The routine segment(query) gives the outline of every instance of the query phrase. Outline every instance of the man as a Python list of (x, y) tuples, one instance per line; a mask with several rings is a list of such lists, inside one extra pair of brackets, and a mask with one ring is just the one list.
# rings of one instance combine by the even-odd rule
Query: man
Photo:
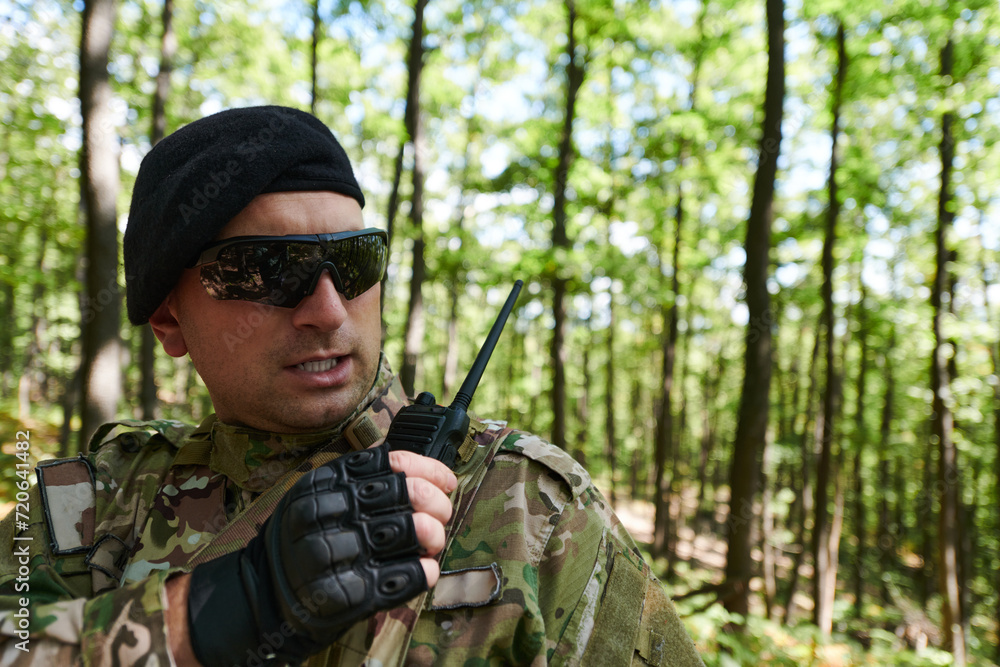
[(0, 632), (5, 663), (270, 665), (587, 664), (702, 664), (669, 600), (585, 471), (560, 450), (497, 422), (473, 422), (453, 472), (432, 459), (378, 445), (405, 399), (381, 354), (379, 290), (387, 255), (385, 234), (362, 224), (364, 199), (345, 153), (327, 128), (310, 114), (276, 106), (225, 111), (192, 123), (159, 143), (143, 160), (134, 190), (124, 248), (129, 319), (135, 324), (149, 322), (168, 355), (189, 355), (211, 394), (215, 413), (194, 429), (175, 422), (120, 422), (99, 428), (85, 457), (38, 466), (39, 484), (30, 491), (27, 525), (0, 523)]

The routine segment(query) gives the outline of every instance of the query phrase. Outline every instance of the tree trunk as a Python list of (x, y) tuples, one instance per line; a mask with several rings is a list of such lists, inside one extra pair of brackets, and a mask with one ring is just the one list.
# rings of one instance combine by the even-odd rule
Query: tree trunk
[(760, 545), (762, 556), (762, 567), (764, 590), (765, 617), (771, 621), (777, 595), (777, 585), (775, 571), (775, 560), (773, 543), (774, 535), (774, 515), (772, 507), (773, 498), (771, 491), (773, 480), (773, 448), (765, 447), (762, 465), (763, 469), (761, 503), (761, 533)]
[(817, 368), (821, 340), (820, 333), (821, 327), (817, 325), (808, 371), (808, 385), (805, 400), (804, 418), (801, 428), (797, 433), (800, 450), (801, 471), (797, 496), (798, 520), (794, 522), (795, 543), (797, 547), (790, 572), (790, 579), (784, 603), (784, 623), (789, 626), (794, 606), (794, 597), (797, 589), (801, 566), (807, 549), (806, 538), (809, 520), (813, 517), (814, 499), (814, 492), (812, 484), (812, 465), (813, 453), (810, 448), (809, 433), (814, 418)]
[(859, 362), (856, 386), (855, 421), (855, 447), (853, 467), (854, 481), (853, 496), (854, 532), (857, 539), (856, 554), (852, 571), (854, 596), (854, 612), (857, 617), (863, 616), (864, 560), (867, 549), (867, 525), (862, 454), (867, 440), (867, 436), (864, 409), (866, 402), (866, 382), (868, 365), (866, 291), (863, 281), (860, 288), (861, 293), (858, 311)]
[[(671, 519), (671, 512), (676, 466), (667, 473), (666, 466), (668, 455), (673, 454), (672, 459), (676, 461), (680, 438), (675, 436), (673, 417), (672, 392), (678, 333), (678, 301), (680, 292), (679, 273), (679, 249), (681, 244), (684, 218), (684, 168), (689, 151), (687, 138), (681, 137), (678, 153), (678, 172), (682, 177), (678, 183), (675, 216), (675, 230), (671, 261), (672, 276), (670, 285), (673, 300), (664, 315), (664, 331), (662, 345), (662, 368), (660, 408), (657, 419), (654, 467), (657, 491), (654, 497), (654, 536), (652, 552), (655, 556), (669, 556), (673, 551)], [(689, 93), (688, 112), (694, 111), (703, 52), (700, 48), (696, 55)], [(703, 37), (703, 27), (706, 7), (703, 2), (698, 21), (698, 31)], [(673, 559), (668, 557), (671, 567)]]
[(81, 175), (87, 227), (86, 250), (86, 296), (81, 315), (81, 337), (83, 342), (82, 423), (80, 434), (80, 450), (85, 451), (90, 437), (100, 424), (115, 419), (122, 390), (120, 324), (121, 305), (117, 274), (118, 260), (118, 239), (116, 201), (119, 188), (119, 170), (114, 118), (111, 109), (112, 93), (108, 73), (109, 50), (115, 23), (115, 0), (88, 0), (84, 3), (80, 55), (80, 97), (83, 122), (83, 145), (81, 155)]
[(71, 431), (72, 425), (72, 419), (75, 408), (79, 403), (82, 374), (82, 366), (78, 365), (71, 377), (67, 379), (64, 385), (64, 391), (61, 402), (63, 417), (63, 422), (60, 428), (60, 434), (58, 455), (61, 459), (75, 455), (78, 451), (73, 446), (73, 440)]
[(711, 415), (710, 411), (711, 399), (711, 372), (710, 368), (704, 371), (701, 378), (702, 397), (703, 401), (700, 414), (701, 432), (697, 470), (695, 477), (698, 488), (696, 499), (696, 516), (700, 524), (703, 516), (707, 482), (707, 469), (709, 457), (711, 453)]
[(406, 319), (403, 360), (400, 377), (405, 393), (410, 396), (414, 396), (418, 360), (422, 351), (425, 327), (422, 288), (426, 273), (424, 254), (423, 216), (424, 164), (425, 152), (420, 115), (420, 82), (423, 64), (423, 46), (424, 10), (428, 0), (415, 0), (414, 7), (415, 12), (408, 61), (409, 74), (405, 118), (408, 135), (414, 148), (410, 218), (414, 232), (412, 259), (412, 270), (409, 293), (409, 305)]
[[(1000, 498), (1000, 385), (994, 385), (994, 443), (996, 451), (995, 456), (995, 485), (996, 495)], [(991, 346), (993, 361), (993, 371), (995, 376), (1000, 377), (1000, 340)], [(995, 600), (996, 608), (994, 618), (1000, 618), (1000, 567), (996, 573), (996, 588), (997, 596)], [(997, 663), (1000, 663), (1000, 643), (997, 644), (995, 654)], [(1000, 543), (997, 547), (997, 559), (1000, 560)]]
[[(895, 567), (896, 542), (895, 537), (899, 530), (899, 525), (893, 530), (888, 499), (892, 482), (888, 455), (891, 440), (894, 415), (894, 402), (895, 384), (891, 356), (895, 343), (895, 327), (891, 326), (887, 346), (883, 353), (882, 375), (885, 379), (885, 391), (880, 419), (879, 436), (878, 492), (879, 498), (879, 506), (877, 534), (879, 585), (879, 602), (884, 605), (889, 601), (886, 574)], [(901, 499), (896, 497), (895, 502), (899, 503)]]
[[(14, 341), (17, 335), (14, 282), (3, 279), (0, 283), (0, 304), (0, 319), (4, 324), (0, 329), (0, 397), (7, 398), (9, 389), (13, 383), (15, 362)], [(0, 126), (0, 140), (0, 154), (7, 156), (12, 154), (11, 137), (21, 125), (16, 108), (8, 108), (10, 122), (6, 122)], [(15, 233), (16, 242), (4, 250), (5, 257), (10, 266), (18, 266), (21, 246), (19, 238), (26, 226), (20, 225)], [(9, 173), (4, 169), (4, 178)]]
[[(633, 418), (632, 430), (634, 442), (641, 443), (646, 442), (649, 435), (649, 429), (645, 426), (650, 412), (644, 410), (645, 406), (640, 377), (638, 371), (631, 374), (634, 379), (631, 391), (631, 405), (639, 407), (632, 412)], [(629, 486), (631, 498), (636, 500), (647, 496), (647, 477), (644, 473), (646, 469), (642, 464), (643, 457), (638, 446), (632, 453), (630, 464)]]
[(715, 362), (704, 373), (702, 381), (703, 409), (701, 417), (702, 427), (702, 434), (697, 476), (698, 484), (697, 504), (699, 517), (711, 518), (714, 513), (711, 508), (706, 506), (705, 502), (708, 483), (708, 462), (715, 444), (717, 412), (714, 408), (715, 398), (718, 393), (719, 384), (724, 373), (724, 366), (723, 357), (717, 353)]
[[(572, 129), (576, 114), (576, 102), (585, 74), (576, 54), (577, 44), (575, 30), (576, 13), (575, 0), (566, 0), (568, 37), (566, 49), (568, 60), (566, 67), (567, 89), (566, 106), (554, 183), (554, 192), (552, 246), (556, 252), (567, 251), (570, 247), (567, 228), (567, 215), (566, 208), (568, 175), (574, 156)], [(566, 386), (565, 369), (566, 304), (568, 283), (558, 262), (553, 280), (553, 310), (554, 324), (550, 352), (550, 359), (553, 375), (552, 408), (553, 416), (551, 440), (558, 447), (566, 449)]]
[[(940, 561), (939, 574), (939, 587), (942, 597), (942, 628), (946, 646), (953, 653), (955, 666), (962, 667), (966, 660), (966, 654), (961, 605), (961, 583), (958, 558), (960, 513), (958, 486), (959, 482), (958, 453), (953, 437), (953, 417), (950, 407), (951, 400), (949, 358), (950, 345), (943, 330), (942, 320), (944, 312), (943, 298), (948, 288), (948, 262), (951, 256), (947, 244), (947, 235), (954, 216), (951, 198), (951, 176), (954, 154), (954, 139), (952, 133), (953, 114), (947, 110), (942, 117), (942, 136), (939, 150), (942, 164), (937, 227), (935, 236), (937, 265), (931, 297), (933, 312), (934, 347), (931, 371), (931, 385), (933, 397), (933, 435), (937, 442), (938, 454), (937, 480), (938, 484), (939, 519), (938, 549)], [(952, 73), (953, 44), (950, 37), (941, 52), (941, 78), (949, 79)]]
[(613, 293), (609, 289), (609, 319), (606, 340), (605, 390), (605, 455), (610, 470), (609, 499), (613, 506), (616, 501), (616, 464), (617, 448), (615, 424), (615, 408), (614, 404), (615, 392), (614, 372), (615, 364), (614, 344), (615, 334), (615, 322)]
[[(917, 585), (922, 608), (926, 611), (930, 601), (936, 590), (936, 576), (938, 564), (938, 543), (933, 532), (934, 524), (930, 519), (934, 515), (935, 493), (926, 490), (934, 488), (936, 471), (935, 460), (935, 453), (937, 446), (932, 437), (933, 427), (932, 423), (927, 423), (921, 433), (921, 439), (925, 444), (922, 452), (924, 459), (921, 491), (916, 494), (917, 502), (914, 509), (916, 520), (914, 527), (918, 533), (920, 552), (922, 558), (917, 575)], [(899, 475), (898, 482), (902, 489), (906, 489), (905, 473), (906, 467), (901, 465), (897, 470)], [(902, 517), (907, 514), (905, 505), (899, 510)]]
[(735, 593), (726, 599), (725, 606), (728, 611), (746, 616), (749, 610), (749, 583), (752, 567), (750, 548), (755, 487), (759, 472), (758, 448), (766, 446), (768, 424), (771, 365), (771, 314), (767, 282), (775, 179), (780, 148), (785, 84), (784, 65), (784, 0), (766, 0), (768, 35), (768, 67), (764, 108), (764, 121), (745, 244), (746, 259), (744, 278), (748, 320), (745, 337), (744, 376), (738, 412), (738, 420), (730, 471), (731, 500), (727, 529), (728, 548), (725, 579), (735, 586)]
[[(451, 397), (453, 390), (459, 384), (458, 371), (461, 345), (458, 336), (460, 283), (465, 280), (465, 274), (461, 267), (461, 262), (455, 261), (448, 268), (449, 277), (448, 294), (449, 298), (448, 339), (445, 358), (442, 389), (444, 396)], [(466, 119), (466, 138), (462, 169), (459, 175), (462, 189), (457, 209), (456, 219), (454, 225), (455, 233), (460, 239), (464, 225), (466, 208), (471, 204), (465, 188), (471, 177), (472, 147), (476, 140), (473, 118)], [(469, 92), (473, 97), (479, 85), (477, 81)], [(461, 250), (466, 253), (466, 247)]]
[[(395, 220), (398, 210), (399, 193), (403, 169), (405, 150), (408, 141), (401, 141), (394, 164), (393, 179), (387, 206), (386, 221), (386, 226), (389, 248), (391, 252), (394, 235)], [(380, 308), (383, 313), (385, 308), (388, 271), (382, 278), (380, 286), (381, 293)]]
[(167, 123), (165, 110), (166, 102), (170, 95), (173, 64), (177, 48), (177, 39), (172, 25), (173, 7), (173, 0), (164, 0), (162, 15), (161, 58), (153, 100), (152, 129), (150, 140), (151, 145), (155, 146), (166, 134)]
[[(507, 366), (506, 386), (508, 390), (506, 394), (506, 409), (504, 418), (509, 423), (515, 423), (515, 402), (513, 398), (516, 380), (525, 378), (526, 354), (526, 335), (518, 330), (517, 326), (511, 326), (511, 353), (508, 357), (510, 361)], [(520, 395), (516, 402), (516, 407), (522, 407)]]
[(830, 610), (831, 619), (830, 624), (832, 630), (832, 613), (836, 592), (840, 542), (844, 518), (845, 500), (843, 472), (843, 449), (840, 449), (833, 465), (834, 489), (834, 508), (829, 527), (829, 532), (827, 542), (825, 546), (829, 565), (824, 574), (825, 578), (820, 587), (825, 598), (822, 602), (825, 608)]
[(686, 364), (688, 360), (687, 347), (690, 338), (686, 336), (679, 339), (677, 381), (680, 391), (680, 403), (677, 415), (677, 423), (671, 448), (671, 472), (668, 487), (669, 512), (671, 528), (666, 540), (668, 544), (666, 577), (673, 579), (677, 562), (676, 540), (679, 531), (683, 529), (685, 517), (683, 499), (683, 487), (679, 473), (687, 425), (687, 395), (683, 388), (686, 375)]
[(314, 116), (317, 115), (318, 89), (318, 77), (317, 73), (318, 65), (318, 46), (322, 30), (322, 24), (319, 13), (319, 0), (313, 0), (312, 13), (312, 37), (310, 54), (311, 56), (311, 86), (310, 111)]
[(788, 373), (791, 379), (791, 395), (790, 402), (791, 408), (788, 412), (787, 424), (785, 425), (784, 429), (789, 439), (797, 438), (797, 433), (796, 426), (798, 414), (801, 388), (800, 365), (800, 361), (799, 350), (795, 350)]
[[(996, 453), (994, 462), (995, 484), (995, 496), (1000, 499), (1000, 383), (994, 383), (993, 388), (994, 399), (993, 406), (993, 436)], [(994, 377), (1000, 378), (1000, 337), (989, 345), (989, 349)], [(982, 270), (984, 288), (983, 292), (984, 306), (987, 321), (992, 322), (991, 306), (989, 298), (989, 291), (985, 269)], [(995, 583), (996, 593), (994, 618), (1000, 619), (1000, 567), (995, 574)], [(1000, 642), (995, 648), (995, 659), (1000, 664)], [(997, 560), (1000, 561), (1000, 542), (997, 546)], [(1000, 327), (993, 325), (993, 332), (999, 331)]]
[(13, 348), (13, 341), (15, 333), (13, 324), (16, 320), (15, 315), (15, 301), (13, 284), (4, 280), (0, 286), (0, 295), (2, 295), (2, 305), (3, 321), (10, 324), (0, 328), (0, 396), (7, 397), (9, 379), (12, 375), (12, 371), (14, 359)]
[(682, 193), (679, 189), (675, 221), (675, 233), (672, 260), (673, 273), (671, 287), (674, 297), (670, 306), (664, 314), (664, 335), (662, 351), (662, 368), (660, 408), (657, 421), (654, 469), (657, 489), (654, 499), (655, 510), (653, 552), (654, 556), (665, 556), (672, 550), (670, 508), (675, 470), (667, 471), (666, 462), (673, 446), (673, 430), (672, 391), (678, 330), (678, 304), (679, 284), (678, 267), (683, 217)]
[(458, 302), (459, 295), (457, 281), (457, 276), (453, 275), (448, 288), (448, 317), (446, 329), (447, 337), (442, 382), (442, 397), (450, 397), (458, 382), (458, 368), (460, 352), (460, 345), (458, 337), (458, 321), (459, 317)]
[[(172, 27), (173, 0), (164, 0), (162, 15), (161, 58), (153, 99), (152, 128), (150, 139), (151, 146), (155, 146), (166, 134), (166, 117), (165, 106), (170, 93), (172, 68), (177, 46), (176, 36)], [(141, 378), (140, 399), (143, 420), (155, 419), (158, 404), (155, 374), (156, 339), (149, 324), (142, 326), (140, 354), (140, 374)]]
[(837, 151), (843, 83), (846, 75), (846, 57), (844, 28), (840, 23), (837, 34), (838, 66), (833, 97), (831, 138), (832, 144), (828, 183), (829, 201), (826, 218), (825, 237), (822, 254), (823, 283), (822, 288), (823, 313), (822, 320), (826, 367), (826, 382), (822, 409), (817, 418), (816, 431), (820, 445), (817, 467), (815, 518), (812, 543), (814, 566), (813, 588), (814, 606), (813, 621), (827, 637), (832, 632), (832, 605), (828, 607), (825, 601), (832, 599), (823, 585), (830, 580), (826, 570), (832, 566), (829, 559), (828, 491), (835, 424), (836, 404), (836, 371), (834, 349), (833, 277), (833, 254), (836, 237), (836, 225), (839, 209), (836, 174), (838, 163)]
[(590, 369), (590, 350), (593, 346), (595, 337), (590, 325), (589, 316), (583, 325), (585, 329), (591, 331), (591, 343), (584, 346), (580, 363), (582, 374), (582, 392), (576, 402), (577, 406), (576, 415), (577, 427), (576, 444), (573, 454), (578, 463), (585, 468), (587, 467), (586, 448), (588, 436), (590, 416), (589, 416), (591, 385), (592, 380)]
[[(540, 405), (541, 401), (540, 395), (538, 391), (533, 391), (530, 398), (528, 417), (529, 426), (528, 430), (532, 432), (538, 432), (538, 418), (541, 411)], [(531, 386), (536, 388), (541, 386), (542, 382), (542, 370), (543, 364), (537, 359), (541, 354), (537, 354), (530, 362)], [(534, 341), (540, 340), (541, 332), (540, 334), (541, 322), (535, 322), (535, 332), (531, 332), (525, 337)], [(540, 350), (533, 350), (533, 352), (540, 352)]]
[[(31, 339), (24, 353), (22, 360), (22, 368), (18, 384), (18, 421), (24, 423), (30, 416), (33, 392), (32, 387), (32, 380), (36, 372), (36, 360), (41, 352), (40, 345), (42, 338), (41, 332), (44, 328), (44, 314), (42, 299), (44, 292), (44, 285), (41, 278), (45, 271), (45, 254), (48, 243), (48, 230), (44, 227), (39, 230), (39, 243), (36, 263), (37, 269), (37, 277), (34, 281), (30, 303), (31, 321), (28, 330), (31, 334)], [(53, 211), (43, 213), (44, 218), (53, 216)]]
[[(608, 288), (608, 325), (605, 339), (606, 351), (606, 358), (604, 366), (604, 405), (605, 409), (604, 456), (610, 473), (609, 477), (608, 496), (613, 507), (616, 502), (616, 461), (618, 446), (616, 440), (615, 415), (615, 330), (616, 326), (613, 281)], [(600, 208), (606, 218), (607, 226), (604, 240), (608, 248), (612, 247), (611, 225), (614, 214), (617, 196), (615, 173), (615, 159), (619, 156), (615, 146), (614, 133), (616, 125), (615, 113), (618, 96), (614, 79), (615, 64), (610, 61), (605, 72), (607, 123), (606, 150), (603, 167), (611, 179), (610, 195)]]

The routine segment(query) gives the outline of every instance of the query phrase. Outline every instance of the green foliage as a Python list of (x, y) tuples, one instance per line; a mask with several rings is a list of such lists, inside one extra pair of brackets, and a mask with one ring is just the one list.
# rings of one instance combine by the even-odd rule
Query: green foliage
[[(776, 622), (752, 615), (746, 619), (746, 631), (742, 633), (724, 631), (730, 623), (739, 623), (742, 619), (726, 611), (721, 605), (715, 604), (704, 611), (682, 616), (708, 667), (737, 667), (761, 665), (779, 665), (793, 667), (812, 665), (817, 667), (830, 665), (877, 666), (942, 667), (953, 664), (951, 653), (932, 648), (925, 648), (918, 651), (901, 646), (901, 639), (891, 632), (877, 628), (856, 636), (838, 633), (830, 638), (823, 637), (813, 625), (803, 624), (788, 628)], [(991, 662), (974, 660), (968, 664), (987, 666)]]
[[(606, 426), (608, 413), (615, 427), (615, 480), (618, 492), (648, 498), (668, 308), (678, 306), (680, 334), (673, 394), (676, 454), (669, 470), (689, 503), (702, 490), (701, 511), (722, 507), (740, 396), (746, 312), (742, 303), (743, 242), (756, 166), (767, 56), (763, 3), (577, 0), (575, 62), (585, 70), (575, 115), (566, 207), (571, 248), (551, 248), (553, 193), (566, 100), (567, 4), (562, 1), (434, 0), (426, 13), (422, 103), (428, 168), (425, 214), (427, 338), (416, 385), (442, 395), (447, 348), (457, 345), (460, 371), (468, 367), (513, 279), (527, 285), (472, 409), (545, 434), (551, 426), (551, 284), (556, 277), (568, 280), (567, 396), (572, 447), (595, 477), (611, 483)], [(865, 605), (863, 619), (851, 620), (840, 597), (836, 635), (824, 640), (805, 622), (786, 628), (752, 612), (744, 636), (721, 631), (732, 620), (717, 604), (688, 618), (710, 664), (943, 664), (940, 651), (908, 652), (888, 629), (905, 607), (932, 609), (936, 505), (929, 425), (930, 286), (934, 278), (942, 116), (951, 113), (955, 139), (950, 270), (955, 280), (944, 329), (954, 342), (955, 380), (951, 388), (969, 541), (970, 647), (984, 657), (997, 642), (995, 573), (1000, 567), (994, 365), (1000, 321), (996, 178), (1000, 170), (1000, 108), (996, 99), (1000, 14), (994, 2), (936, 3), (913, 0), (875, 4), (826, 0), (786, 7), (787, 92), (772, 241), (773, 350), (771, 486), (776, 522), (772, 542), (795, 550), (798, 492), (810, 462), (824, 362), (811, 366), (820, 310), (820, 258), (826, 209), (836, 25), (844, 23), (848, 56), (836, 177), (841, 207), (834, 270), (837, 365), (843, 372), (836, 443), (847, 473), (860, 455), (859, 490), (848, 484), (840, 579), (845, 584), (855, 559), (863, 563), (866, 599), (891, 581), (899, 597)], [(53, 456), (79, 352), (79, 280), (84, 243), (79, 207), (78, 7), (58, 0), (11, 4), (0, 29), (0, 445), (22, 423), (38, 429)], [(312, 3), (256, 0), (246, 3), (181, 2), (175, 5), (174, 28), (178, 43), (167, 107), (168, 132), (218, 108), (267, 102), (310, 108)], [(383, 225), (402, 131), (412, 4), (404, 0), (320, 2), (316, 108), (350, 153), (368, 200), (368, 223)], [(161, 1), (120, 2), (110, 69), (123, 172), (118, 209), (123, 225), (132, 181), (151, 140), (151, 95), (160, 60)], [(404, 221), (411, 189), (404, 174), (386, 302), (386, 354), (398, 366), (407, 307), (411, 231)], [(190, 364), (160, 354), (155, 361), (163, 416), (196, 421), (212, 409), (206, 391)], [(138, 330), (122, 327), (127, 349), (125, 416), (138, 416)], [(869, 367), (863, 396), (857, 397), (862, 309)], [(954, 73), (942, 78), (939, 57), (949, 34), (955, 42)], [(459, 296), (456, 340), (448, 335), (453, 288)], [(861, 535), (852, 533), (856, 498), (867, 516)], [(677, 266), (672, 263), (678, 217), (682, 224)], [(887, 398), (893, 410), (885, 435), (880, 427)], [(10, 498), (10, 484), (0, 480), (0, 497)]]

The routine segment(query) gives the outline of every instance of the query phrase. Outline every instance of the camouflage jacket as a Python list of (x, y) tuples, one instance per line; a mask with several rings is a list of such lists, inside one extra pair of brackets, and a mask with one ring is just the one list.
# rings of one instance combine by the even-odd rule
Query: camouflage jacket
[[(348, 428), (309, 436), (281, 436), (225, 425), (211, 417), (196, 428), (170, 421), (125, 421), (107, 425), (96, 434), (89, 456), (42, 464), (28, 498), (29, 521), (18, 524), (12, 511), (0, 525), (0, 665), (172, 665), (164, 619), (166, 578), (226, 552), (240, 548), (258, 529), (285, 490), (304, 472), (384, 434), (403, 401), (401, 389), (384, 365), (378, 383)], [(536, 437), (494, 422), (476, 422), (463, 449), (439, 585), (402, 607), (378, 614), (355, 627), (307, 665), (599, 665), (702, 665), (701, 660), (662, 588), (586, 472), (566, 454)], [(356, 434), (358, 423), (368, 429), (368, 436)]]

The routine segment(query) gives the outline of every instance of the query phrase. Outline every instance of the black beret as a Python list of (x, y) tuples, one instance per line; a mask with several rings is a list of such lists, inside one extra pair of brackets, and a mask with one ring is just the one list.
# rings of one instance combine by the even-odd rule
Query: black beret
[(143, 159), (135, 182), (124, 239), (124, 260), (128, 318), (134, 325), (145, 324), (176, 284), (184, 268), (194, 262), (200, 250), (260, 193), (292, 191), (332, 191), (355, 198), (363, 208), (364, 199), (347, 155), (329, 129), (314, 116), (296, 109), (276, 105), (225, 110), (191, 123), (160, 141)]

